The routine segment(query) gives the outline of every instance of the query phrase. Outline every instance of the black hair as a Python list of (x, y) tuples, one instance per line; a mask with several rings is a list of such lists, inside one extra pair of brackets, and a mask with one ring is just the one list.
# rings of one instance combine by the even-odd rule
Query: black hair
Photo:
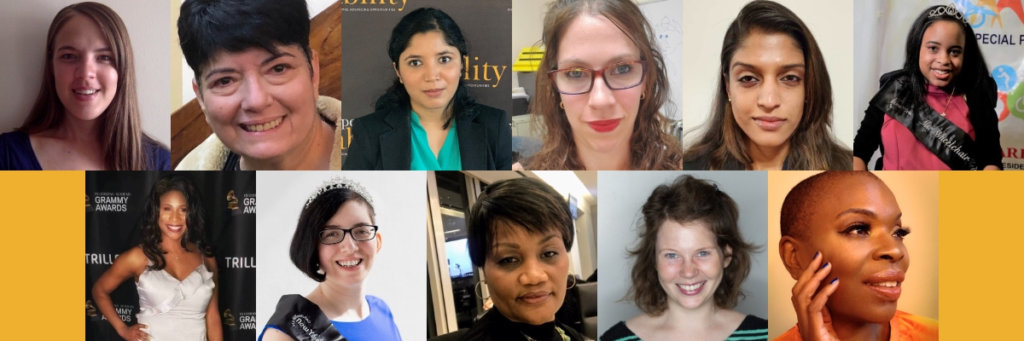
[(467, 218), (468, 247), (471, 260), (477, 267), (483, 267), (494, 243), (496, 232), (500, 227), (512, 227), (524, 229), (527, 233), (541, 233), (549, 231), (558, 231), (560, 235), (567, 252), (571, 250), (574, 234), (573, 222), (567, 202), (563, 199), (562, 195), (543, 182), (529, 178), (516, 178), (496, 182), (488, 185), (477, 199)]
[(912, 25), (906, 41), (906, 58), (902, 69), (910, 77), (912, 100), (923, 103), (926, 95), (926, 81), (920, 70), (919, 64), (920, 58), (920, 49), (923, 42), (923, 35), (929, 26), (938, 21), (947, 21), (957, 24), (964, 33), (965, 43), (963, 54), (963, 60), (960, 72), (953, 81), (954, 87), (966, 94), (968, 99), (987, 97), (978, 92), (990, 88), (986, 85), (989, 78), (988, 68), (977, 41), (972, 27), (961, 19), (965, 17), (961, 12), (951, 13), (945, 10), (938, 11), (939, 7), (947, 9), (949, 5), (939, 5), (930, 7), (921, 12)]
[(780, 214), (780, 230), (781, 236), (791, 236), (798, 239), (803, 239), (807, 237), (808, 223), (806, 218), (815, 212), (817, 204), (838, 195), (849, 195), (845, 193), (839, 193), (833, 188), (839, 181), (848, 178), (861, 178), (884, 183), (873, 173), (866, 171), (845, 171), (827, 171), (816, 174), (801, 181), (789, 191), (783, 202)]
[(275, 55), (280, 53), (275, 45), (298, 45), (305, 52), (307, 63), (311, 66), (311, 52), (309, 44), (310, 25), (308, 12), (305, 1), (299, 0), (187, 0), (182, 4), (178, 21), (178, 37), (183, 54), (198, 81), (204, 68), (219, 51), (238, 52), (254, 47), (259, 47)]
[(161, 249), (162, 232), (158, 224), (160, 212), (160, 200), (162, 196), (171, 191), (178, 191), (185, 197), (187, 210), (185, 232), (181, 240), (181, 245), (186, 251), (191, 251), (189, 244), (194, 245), (199, 252), (208, 257), (213, 255), (206, 240), (205, 220), (202, 201), (196, 189), (188, 179), (179, 175), (172, 175), (158, 180), (153, 186), (149, 194), (142, 218), (141, 227), (142, 249), (147, 258), (153, 263), (149, 268), (155, 270), (161, 270), (167, 265), (164, 256), (166, 251)]
[[(434, 8), (419, 8), (405, 15), (393, 29), (388, 46), (388, 55), (397, 69), (401, 67), (399, 60), (401, 53), (407, 48), (412, 37), (423, 32), (438, 31), (442, 33), (447, 44), (454, 47), (459, 51), (460, 57), (468, 55), (467, 43), (460, 29), (451, 17), (441, 10)], [(404, 86), (396, 76), (391, 86), (376, 101), (375, 110), (379, 111), (397, 109), (403, 112), (411, 111), (410, 97)], [(469, 93), (463, 82), (463, 77), (460, 77), (455, 94), (446, 107), (444, 128), (448, 128), (454, 116), (474, 104), (475, 100)]]
[(316, 273), (319, 268), (319, 257), (320, 233), (327, 222), (347, 201), (354, 200), (364, 203), (368, 208), (371, 220), (375, 218), (374, 208), (368, 201), (355, 191), (347, 188), (335, 188), (321, 193), (301, 211), (290, 248), (290, 258), (294, 265), (301, 271), (311, 278), (322, 283), (326, 278), (325, 274)]

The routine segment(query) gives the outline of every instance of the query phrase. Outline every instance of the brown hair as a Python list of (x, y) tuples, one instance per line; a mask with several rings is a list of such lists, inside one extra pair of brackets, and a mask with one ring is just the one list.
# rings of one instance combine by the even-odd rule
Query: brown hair
[(586, 14), (605, 17), (615, 25), (636, 45), (645, 64), (644, 98), (640, 105), (630, 140), (630, 167), (634, 169), (680, 169), (682, 162), (682, 149), (680, 141), (665, 132), (667, 121), (658, 110), (668, 101), (669, 86), (662, 55), (655, 47), (653, 30), (637, 6), (630, 0), (557, 0), (548, 9), (544, 21), (543, 40), (546, 50), (536, 78), (536, 93), (530, 111), (537, 114), (534, 127), (544, 135), (544, 143), (540, 151), (529, 160), (528, 167), (534, 169), (585, 169), (578, 156), (570, 125), (560, 104), (559, 94), (549, 78), (542, 74), (557, 68), (558, 47), (567, 28), (578, 16)]
[(58, 12), (51, 23), (47, 36), (43, 78), (39, 94), (28, 117), (19, 130), (27, 134), (32, 134), (59, 127), (63, 122), (66, 109), (56, 93), (53, 65), (55, 39), (61, 28), (74, 16), (81, 15), (95, 22), (112, 49), (115, 66), (118, 76), (116, 93), (111, 103), (99, 118), (100, 134), (96, 137), (105, 152), (105, 166), (112, 170), (146, 170), (151, 163), (145, 152), (145, 144), (157, 144), (142, 133), (140, 123), (132, 47), (126, 27), (120, 17), (111, 9), (105, 5), (93, 2), (83, 2), (67, 6)]
[[(739, 211), (735, 202), (714, 184), (708, 181), (697, 179), (689, 175), (684, 175), (677, 178), (670, 184), (661, 185), (654, 189), (642, 208), (643, 220), (640, 230), (640, 244), (629, 252), (635, 261), (632, 271), (632, 284), (627, 294), (641, 310), (650, 315), (659, 315), (667, 309), (667, 295), (660, 284), (657, 268), (657, 237), (662, 225), (669, 220), (680, 223), (701, 222), (715, 235), (717, 244), (725, 259), (732, 258), (723, 272), (722, 281), (715, 290), (714, 299), (716, 306), (724, 308), (734, 307), (740, 297), (745, 297), (740, 287), (750, 271), (751, 263), (750, 254), (757, 251), (758, 247), (744, 241), (738, 227)], [(731, 249), (731, 254), (725, 254), (727, 247)]]
[(782, 5), (772, 1), (762, 0), (751, 2), (744, 6), (727, 31), (722, 44), (718, 90), (713, 103), (709, 124), (703, 134), (692, 147), (688, 149), (684, 157), (687, 161), (707, 157), (709, 169), (720, 169), (729, 161), (737, 162), (749, 168), (752, 162), (747, 149), (748, 139), (731, 115), (732, 110), (726, 89), (728, 78), (728, 67), (735, 53), (750, 33), (756, 31), (786, 34), (798, 43), (803, 53), (806, 67), (805, 102), (800, 123), (789, 139), (790, 149), (786, 165), (792, 169), (852, 169), (852, 152), (838, 143), (831, 134), (832, 98), (830, 80), (823, 56), (810, 30), (794, 13)]

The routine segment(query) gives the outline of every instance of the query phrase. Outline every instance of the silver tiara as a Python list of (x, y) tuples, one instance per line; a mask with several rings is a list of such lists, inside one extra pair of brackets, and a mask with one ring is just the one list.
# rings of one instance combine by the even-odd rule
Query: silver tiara
[(969, 24), (964, 14), (957, 9), (954, 3), (949, 4), (940, 6), (930, 11), (928, 16), (931, 17), (944, 16), (948, 16), (953, 17), (961, 21), (965, 24)]
[(310, 195), (305, 203), (304, 207), (308, 207), (315, 199), (324, 193), (334, 189), (347, 189), (359, 194), (372, 208), (373, 204), (373, 200), (369, 193), (362, 185), (355, 181), (350, 179), (337, 176), (333, 176), (325, 181), (319, 186), (317, 190)]

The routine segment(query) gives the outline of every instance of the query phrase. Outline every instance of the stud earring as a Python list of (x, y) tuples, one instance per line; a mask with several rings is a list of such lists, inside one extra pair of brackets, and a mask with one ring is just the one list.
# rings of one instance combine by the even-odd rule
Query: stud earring
[(563, 102), (560, 102), (559, 105), (560, 108), (564, 110), (565, 109), (564, 104)]

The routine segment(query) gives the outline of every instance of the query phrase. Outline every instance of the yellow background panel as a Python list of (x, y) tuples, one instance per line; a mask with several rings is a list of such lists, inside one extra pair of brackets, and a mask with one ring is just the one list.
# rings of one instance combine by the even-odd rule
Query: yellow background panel
[(941, 234), (940, 243), (940, 259), (942, 270), (939, 275), (940, 283), (940, 336), (942, 340), (1005, 340), (1018, 338), (1021, 310), (1024, 305), (1022, 290), (1024, 249), (1024, 172), (1009, 171), (1005, 172), (940, 172), (940, 199), (939, 210)]
[(6, 327), (4, 339), (21, 340), (78, 340), (84, 338), (84, 283), (85, 273), (84, 260), (85, 246), (84, 219), (85, 193), (84, 171), (1, 171), (0, 176), (0, 219), (2, 228), (0, 252), (0, 271), (4, 295), (0, 317)]

